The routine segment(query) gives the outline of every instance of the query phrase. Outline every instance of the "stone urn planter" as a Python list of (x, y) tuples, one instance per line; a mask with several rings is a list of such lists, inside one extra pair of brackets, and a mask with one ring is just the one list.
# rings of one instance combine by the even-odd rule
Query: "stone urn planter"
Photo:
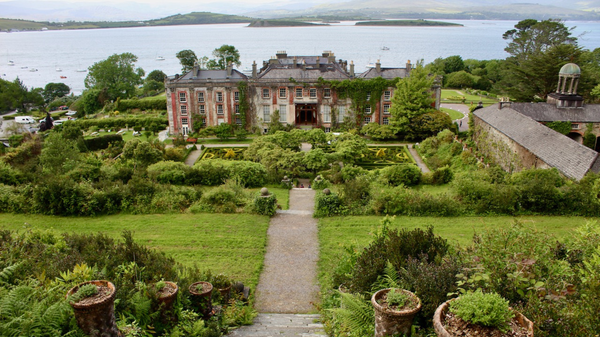
[(412, 323), (415, 316), (421, 309), (421, 301), (416, 295), (409, 291), (401, 289), (394, 290), (397, 292), (402, 292), (407, 298), (405, 304), (400, 307), (388, 304), (387, 299), (387, 295), (392, 289), (388, 288), (377, 291), (371, 298), (371, 302), (375, 310), (375, 337), (390, 336), (399, 334), (402, 335), (410, 335)]
[(222, 274), (217, 274), (219, 275), (214, 276), (212, 280), (211, 281), (212, 285), (216, 288), (221, 296), (222, 300), (225, 305), (227, 304), (230, 298), (230, 295), (232, 287), (232, 281), (226, 276)]
[(208, 282), (199, 281), (201, 282), (196, 282), (190, 285), (188, 289), (191, 295), (192, 305), (203, 315), (203, 319), (208, 320), (212, 315), (212, 297), (213, 285)]
[(97, 294), (77, 300), (69, 300), (69, 304), (72, 305), (78, 326), (89, 336), (108, 337), (116, 337), (121, 335), (115, 323), (114, 304), (116, 287), (111, 282), (104, 280), (95, 280), (82, 283), (70, 289), (65, 297), (74, 299), (74, 295), (84, 286), (91, 284), (97, 287)]
[(457, 317), (451, 318), (448, 316), (450, 303), (456, 299), (452, 299), (441, 304), (435, 311), (433, 319), (433, 323), (435, 331), (438, 337), (454, 337), (460, 335), (452, 332), (460, 329), (461, 333), (460, 336), (470, 336), (474, 334), (464, 334), (463, 331), (474, 331), (471, 333), (477, 333), (477, 336), (488, 337), (486, 336), (499, 337), (507, 336), (516, 337), (534, 337), (533, 323), (523, 315), (517, 311), (513, 311), (514, 317), (509, 325), (511, 329), (507, 334), (503, 333), (496, 328), (487, 327), (483, 327), (465, 322), (461, 319)]
[(176, 315), (172, 314), (173, 309), (173, 305), (177, 297), (178, 292), (179, 288), (174, 282), (166, 281), (160, 281), (162, 282), (157, 282), (154, 286), (156, 292), (156, 296), (158, 307), (157, 309), (160, 310), (161, 315), (161, 319), (163, 322), (172, 321), (176, 321)]

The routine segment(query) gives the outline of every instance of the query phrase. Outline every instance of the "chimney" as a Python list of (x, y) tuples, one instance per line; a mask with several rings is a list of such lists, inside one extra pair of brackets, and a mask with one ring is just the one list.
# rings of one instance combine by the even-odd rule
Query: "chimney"
[(410, 73), (410, 72), (412, 68), (411, 62), (409, 59), (406, 64), (406, 70), (407, 74)]
[(257, 65), (255, 61), (253, 61), (252, 68), (252, 78), (257, 78)]
[(302, 69), (305, 70), (306, 70), (306, 63), (304, 59), (302, 61)]
[(231, 61), (229, 62), (228, 63), (226, 69), (227, 73), (227, 77), (231, 77), (232, 75), (233, 65)]
[(276, 54), (276, 58), (279, 59), (283, 59), (287, 58), (287, 52), (285, 51), (278, 51)]
[(509, 98), (507, 97), (502, 97), (500, 100), (499, 105), (499, 109), (502, 109), (506, 107), (510, 108), (511, 107), (511, 103)]
[(349, 74), (351, 78), (354, 78), (355, 75), (354, 70), (354, 64), (352, 60), (350, 63), (350, 74)]
[(376, 72), (379, 73), (381, 72), (381, 64), (379, 58), (376, 63)]
[(199, 75), (198, 74), (199, 69), (199, 65), (197, 61), (194, 62), (194, 63), (192, 75), (195, 76)]
[(317, 69), (320, 68), (320, 59), (317, 55), (316, 60), (316, 65)]
[(296, 68), (297, 66), (297, 58), (298, 57), (294, 56), (293, 61), (293, 68)]

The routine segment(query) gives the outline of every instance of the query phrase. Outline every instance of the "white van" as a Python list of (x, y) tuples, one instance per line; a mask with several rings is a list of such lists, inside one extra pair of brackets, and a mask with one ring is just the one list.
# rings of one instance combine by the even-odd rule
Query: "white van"
[(33, 117), (29, 116), (17, 116), (15, 117), (15, 121), (16, 123), (25, 124), (32, 124), (36, 122)]

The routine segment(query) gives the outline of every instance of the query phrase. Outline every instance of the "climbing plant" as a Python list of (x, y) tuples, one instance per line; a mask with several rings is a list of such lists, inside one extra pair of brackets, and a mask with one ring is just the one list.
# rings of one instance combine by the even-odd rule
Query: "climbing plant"
[(240, 81), (237, 86), (239, 93), (239, 109), (240, 119), (242, 124), (242, 128), (246, 129), (247, 124), (246, 117), (247, 113), (250, 109), (249, 101), (248, 96), (248, 84), (244, 81)]
[(546, 126), (556, 131), (565, 135), (569, 134), (571, 130), (572, 126), (570, 121), (553, 121), (555, 122), (550, 122), (546, 123)]

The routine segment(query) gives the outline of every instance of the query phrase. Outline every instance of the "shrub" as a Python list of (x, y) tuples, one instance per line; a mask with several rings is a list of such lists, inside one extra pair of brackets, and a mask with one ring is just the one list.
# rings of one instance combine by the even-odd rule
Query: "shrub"
[(415, 216), (452, 216), (464, 213), (463, 207), (459, 202), (452, 197), (446, 194), (441, 194), (433, 195), (420, 191), (402, 187), (393, 187), (377, 186), (371, 190), (371, 201), (369, 205), (371, 211), (377, 214), (402, 215)]
[(118, 145), (123, 143), (122, 135), (112, 134), (107, 135), (101, 136), (93, 138), (85, 139), (84, 141), (86, 148), (90, 151), (95, 151), (102, 150), (108, 148), (111, 143), (113, 146)]
[(238, 183), (235, 182), (229, 183), (212, 189), (202, 195), (199, 201), (193, 204), (190, 209), (193, 213), (198, 212), (223, 213), (236, 213), (238, 206), (243, 206), (246, 202), (246, 196)]
[(228, 161), (227, 163), (229, 174), (228, 178), (237, 179), (243, 186), (248, 187), (256, 187), (263, 186), (267, 178), (267, 172), (265, 168), (262, 164), (249, 161)]
[(350, 165), (344, 165), (344, 166), (341, 170), (341, 174), (343, 181), (347, 182), (356, 178), (359, 176), (368, 174), (370, 172), (369, 171), (362, 167), (349, 164)]
[(317, 190), (322, 190), (325, 188), (329, 187), (331, 184), (327, 179), (320, 178), (320, 176), (317, 176), (312, 182), (312, 186), (311, 184), (312, 189)]
[(514, 315), (509, 306), (508, 301), (504, 299), (496, 293), (492, 293), (484, 294), (481, 290), (464, 294), (450, 303), (450, 311), (465, 321), (471, 323), (491, 327), (495, 327), (504, 332), (509, 330), (508, 324)]
[(453, 173), (449, 166), (445, 166), (435, 169), (432, 173), (430, 183), (434, 185), (440, 185), (448, 183), (451, 181), (453, 177)]
[(229, 176), (229, 170), (227, 165), (225, 161), (219, 160), (200, 160), (194, 165), (189, 177), (188, 183), (193, 184), (199, 184), (211, 186), (223, 184)]
[(267, 196), (259, 195), (254, 196), (252, 210), (256, 213), (261, 215), (265, 215), (272, 216), (276, 214), (277, 204), (277, 200), (274, 194), (271, 194)]
[(180, 162), (168, 161), (162, 161), (155, 164), (150, 165), (147, 170), (148, 177), (154, 181), (164, 184), (169, 184), (182, 185), (186, 183), (186, 178), (191, 170), (191, 168), (184, 163)]
[(326, 194), (322, 192), (317, 192), (315, 199), (315, 206), (314, 217), (321, 217), (339, 215), (345, 214), (347, 211), (346, 207), (343, 206), (341, 201), (339, 197), (336, 193), (332, 192), (330, 194)]
[(391, 185), (395, 186), (402, 185), (407, 186), (411, 186), (418, 185), (421, 179), (421, 171), (417, 165), (411, 164), (404, 165), (394, 165), (386, 167), (381, 170), (381, 176), (385, 181)]

